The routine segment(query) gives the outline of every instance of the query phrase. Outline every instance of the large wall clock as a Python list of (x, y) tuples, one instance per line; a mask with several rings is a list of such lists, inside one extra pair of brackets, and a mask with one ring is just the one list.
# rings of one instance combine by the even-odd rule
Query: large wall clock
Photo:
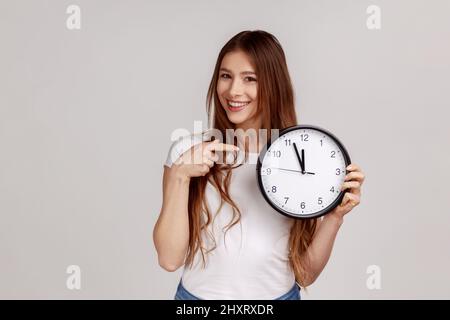
[(295, 218), (314, 218), (324, 215), (332, 210), (341, 203), (344, 193), (341, 188), (347, 173), (346, 168), (351, 162), (349, 155), (344, 146), (336, 136), (324, 129), (309, 125), (297, 125), (280, 131), (278, 138), (274, 141), (268, 143), (259, 156), (256, 168), (259, 188), (267, 202), (279, 213)]

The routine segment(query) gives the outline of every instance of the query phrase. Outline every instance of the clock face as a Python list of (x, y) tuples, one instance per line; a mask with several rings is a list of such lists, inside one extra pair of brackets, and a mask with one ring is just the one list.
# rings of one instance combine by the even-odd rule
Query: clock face
[(340, 189), (347, 173), (346, 168), (351, 162), (348, 154), (344, 147), (336, 137), (324, 129), (308, 125), (299, 125), (281, 130), (279, 137), (265, 148), (258, 159), (257, 170), (258, 180), (260, 189), (268, 203), (279, 212), (288, 216), (296, 218), (309, 218), (318, 217), (327, 213), (341, 203), (344, 193)]

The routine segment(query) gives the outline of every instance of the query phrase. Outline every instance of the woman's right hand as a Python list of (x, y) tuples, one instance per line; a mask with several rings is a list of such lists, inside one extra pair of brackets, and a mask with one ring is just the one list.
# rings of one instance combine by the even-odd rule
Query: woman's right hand
[(230, 144), (220, 143), (217, 139), (211, 142), (203, 142), (195, 145), (182, 154), (175, 162), (174, 164), (181, 175), (187, 178), (205, 176), (219, 159), (219, 155), (215, 152), (220, 151), (239, 151), (239, 148)]

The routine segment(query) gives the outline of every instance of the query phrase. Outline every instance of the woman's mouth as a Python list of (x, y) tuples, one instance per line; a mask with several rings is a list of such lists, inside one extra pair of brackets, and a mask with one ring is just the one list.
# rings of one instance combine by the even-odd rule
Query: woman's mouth
[(250, 102), (251, 101), (235, 101), (227, 100), (227, 106), (230, 111), (235, 112), (240, 111), (246, 107)]

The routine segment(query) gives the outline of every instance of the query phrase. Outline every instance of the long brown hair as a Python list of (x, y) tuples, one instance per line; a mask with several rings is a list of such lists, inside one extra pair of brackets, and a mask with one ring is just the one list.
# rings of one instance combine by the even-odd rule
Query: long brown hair
[[(262, 117), (262, 124), (261, 129), (266, 129), (269, 141), (271, 129), (283, 129), (297, 124), (297, 120), (294, 102), (294, 94), (287, 66), (284, 52), (278, 40), (268, 32), (256, 30), (240, 32), (228, 41), (219, 53), (207, 96), (207, 111), (209, 115), (214, 107), (213, 128), (222, 132), (222, 137), (226, 137), (226, 129), (234, 129), (235, 125), (230, 121), (220, 103), (216, 88), (219, 76), (219, 70), (223, 59), (226, 54), (233, 51), (241, 50), (247, 54), (253, 63), (258, 78), (257, 111)], [(214, 165), (206, 176), (191, 179), (189, 194), (188, 210), (189, 214), (189, 245), (186, 260), (186, 265), (192, 265), (196, 252), (201, 249), (202, 259), (205, 264), (205, 254), (215, 248), (205, 248), (201, 233), (213, 222), (213, 218), (205, 198), (205, 189), (208, 181), (217, 189), (221, 196), (221, 204), (217, 213), (225, 202), (229, 204), (233, 210), (233, 218), (225, 228), (229, 229), (240, 221), (241, 212), (229, 195), (229, 185), (233, 167), (228, 165)], [(304, 287), (306, 280), (305, 267), (308, 260), (305, 253), (312, 240), (316, 227), (316, 219), (293, 221), (289, 239), (289, 260), (297, 282)]]

